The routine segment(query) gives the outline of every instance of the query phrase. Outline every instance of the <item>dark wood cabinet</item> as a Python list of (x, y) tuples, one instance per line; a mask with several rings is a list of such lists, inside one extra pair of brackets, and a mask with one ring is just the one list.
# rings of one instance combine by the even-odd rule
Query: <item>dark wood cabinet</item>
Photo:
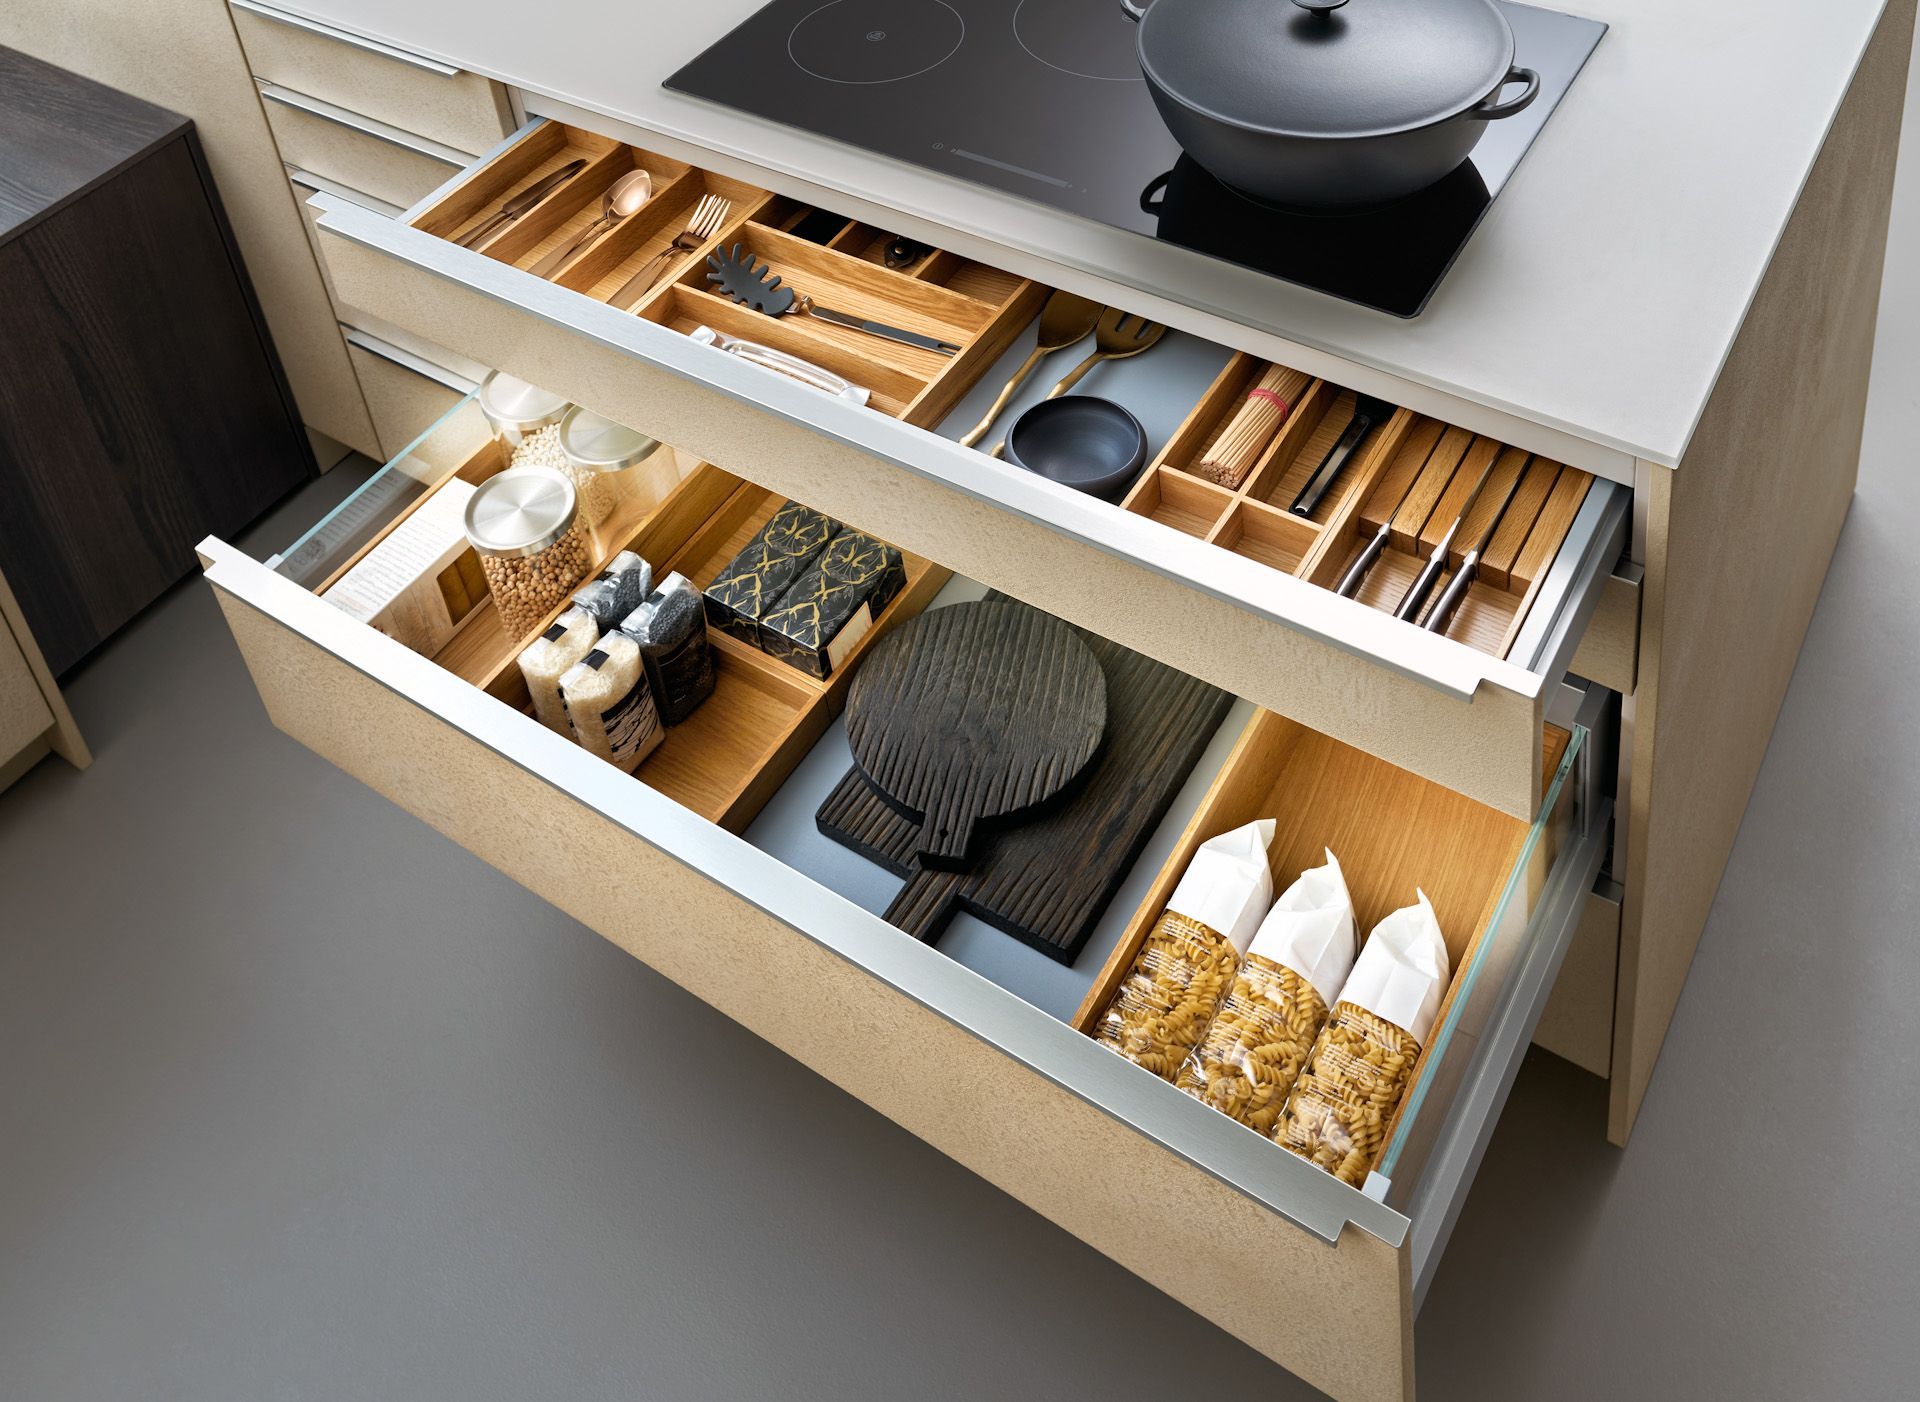
[(52, 671), (62, 673), (196, 565), (193, 547), (203, 536), (239, 530), (314, 471), (313, 457), (192, 126), (182, 117), (19, 53), (0, 47), (0, 566)]

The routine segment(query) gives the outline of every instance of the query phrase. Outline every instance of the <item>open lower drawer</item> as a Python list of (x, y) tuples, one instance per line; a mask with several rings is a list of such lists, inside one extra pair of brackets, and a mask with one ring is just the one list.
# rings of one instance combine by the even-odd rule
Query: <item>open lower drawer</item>
[[(207, 574), (274, 722), (287, 733), (915, 1133), (1318, 1386), (1344, 1398), (1400, 1399), (1410, 1390), (1412, 1320), (1588, 897), (1605, 848), (1611, 809), (1586, 761), (1606, 692), (1561, 690), (1570, 710), (1532, 737), (1547, 770), (1537, 819), (1517, 820), (1273, 713), (1237, 702), (1115, 895), (1092, 941), (1070, 967), (1021, 948), (981, 956), (974, 935), (922, 944), (870, 912), (870, 893), (806, 839), (813, 810), (847, 765), (844, 731), (832, 721), (870, 643), (918, 611), (978, 588), (923, 559), (909, 560), (909, 581), (828, 683), (817, 683), (717, 636), (719, 689), (629, 777), (527, 715), (512, 660), (520, 646), (486, 602), (429, 658), (354, 620), (315, 592), (451, 479), (476, 480), (501, 465), (466, 404), (270, 564), (213, 539), (201, 546)], [(1350, 1187), (1096, 1044), (1087, 1029), (1196, 843), (1254, 815), (1279, 820), (1272, 854), (1281, 886), (1330, 843), (1342, 853), (1364, 930), (1421, 887), (1433, 898), (1453, 955), (1452, 987), (1369, 1184)], [(688, 458), (665, 498), (616, 518), (603, 547), (630, 546), (697, 579), (709, 576), (775, 504), (767, 491)]]
[[(1145, 424), (1158, 458), (1125, 505), (1092, 499), (956, 443), (1035, 341), (1034, 317), (1047, 289), (938, 250), (898, 269), (883, 267), (884, 231), (848, 221), (812, 221), (791, 201), (582, 130), (537, 120), (396, 220), (320, 194), (319, 238), (341, 299), (410, 332), (516, 374), (1045, 609), (1518, 817), (1532, 815), (1542, 788), (1538, 736), (1549, 696), (1584, 644), (1602, 683), (1630, 690), (1638, 614), (1637, 586), (1613, 573), (1627, 541), (1629, 489), (1545, 462), (1536, 469), (1561, 495), (1533, 502), (1502, 576), (1480, 586), (1446, 637), (1394, 619), (1380, 605), (1411, 551), (1427, 546), (1428, 520), (1401, 522), (1373, 595), (1340, 599), (1328, 585), (1361, 533), (1394, 503), (1376, 504), (1379, 484), (1400, 481), (1392, 449), (1427, 443), (1451, 471), (1498, 449), (1400, 412), (1375, 434), (1312, 521), (1285, 516), (1272, 499), (1296, 465), (1270, 457), (1239, 490), (1221, 493), (1184, 470), (1184, 458), (1221, 420), (1252, 368), (1223, 348), (1172, 334), (1150, 353), (1096, 370), (1084, 388), (1127, 404)], [(814, 299), (961, 346), (949, 359), (801, 317), (767, 318), (708, 291), (701, 258), (721, 244), (745, 243)], [(870, 391), (864, 408), (688, 339), (698, 326), (767, 343), (836, 372)], [(601, 192), (624, 170), (651, 174), (653, 201), (601, 241), (569, 257), (555, 256), (598, 215)], [(649, 288), (642, 277), (709, 195), (727, 202), (726, 222)], [(1303, 452), (1352, 400), (1337, 386), (1315, 383), (1291, 447)], [(461, 246), (494, 213), (576, 159), (582, 168), (507, 224)], [(1030, 401), (1084, 352), (1076, 348), (1035, 378), (1013, 408)]]

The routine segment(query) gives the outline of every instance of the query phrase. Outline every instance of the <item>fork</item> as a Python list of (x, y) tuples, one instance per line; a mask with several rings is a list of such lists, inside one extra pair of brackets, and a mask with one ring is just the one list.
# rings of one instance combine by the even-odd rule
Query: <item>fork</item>
[(671, 260), (691, 253), (715, 235), (728, 220), (732, 209), (731, 200), (710, 193), (697, 204), (687, 227), (648, 261), (608, 299), (611, 304), (622, 309), (629, 309), (663, 280), (671, 269)]
[[(1044, 398), (1051, 400), (1065, 395), (1095, 366), (1104, 361), (1126, 359), (1152, 348), (1165, 334), (1166, 326), (1109, 306), (1103, 311), (1095, 327), (1095, 350), (1064, 378), (1054, 385)], [(1004, 439), (992, 450), (991, 457), (1004, 458), (1006, 443)]]

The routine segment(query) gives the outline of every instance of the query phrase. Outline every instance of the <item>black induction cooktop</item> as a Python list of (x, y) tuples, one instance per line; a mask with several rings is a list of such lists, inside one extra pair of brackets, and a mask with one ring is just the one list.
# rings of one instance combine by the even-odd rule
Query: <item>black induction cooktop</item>
[(1418, 316), (1485, 212), (1571, 85), (1607, 27), (1598, 22), (1501, 0), (1516, 37), (1516, 62), (1541, 73), (1541, 94), (1527, 111), (1489, 126), (1471, 158), (1438, 184), (1393, 205), (1360, 213), (1306, 214), (1276, 210), (1227, 188), (1185, 157), (1162, 123), (1135, 60), (1136, 26), (1109, 0), (774, 0), (666, 81), (667, 88), (1244, 266), (1399, 316)]

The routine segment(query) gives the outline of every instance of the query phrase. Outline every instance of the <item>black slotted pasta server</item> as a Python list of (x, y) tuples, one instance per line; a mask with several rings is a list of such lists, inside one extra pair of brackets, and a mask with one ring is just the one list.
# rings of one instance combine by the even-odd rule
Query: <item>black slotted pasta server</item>
[(773, 274), (770, 265), (742, 244), (736, 243), (730, 248), (709, 254), (707, 280), (732, 300), (767, 315), (776, 317), (795, 312), (875, 336), (948, 356), (958, 354), (963, 347), (950, 342), (814, 304), (811, 299)]

